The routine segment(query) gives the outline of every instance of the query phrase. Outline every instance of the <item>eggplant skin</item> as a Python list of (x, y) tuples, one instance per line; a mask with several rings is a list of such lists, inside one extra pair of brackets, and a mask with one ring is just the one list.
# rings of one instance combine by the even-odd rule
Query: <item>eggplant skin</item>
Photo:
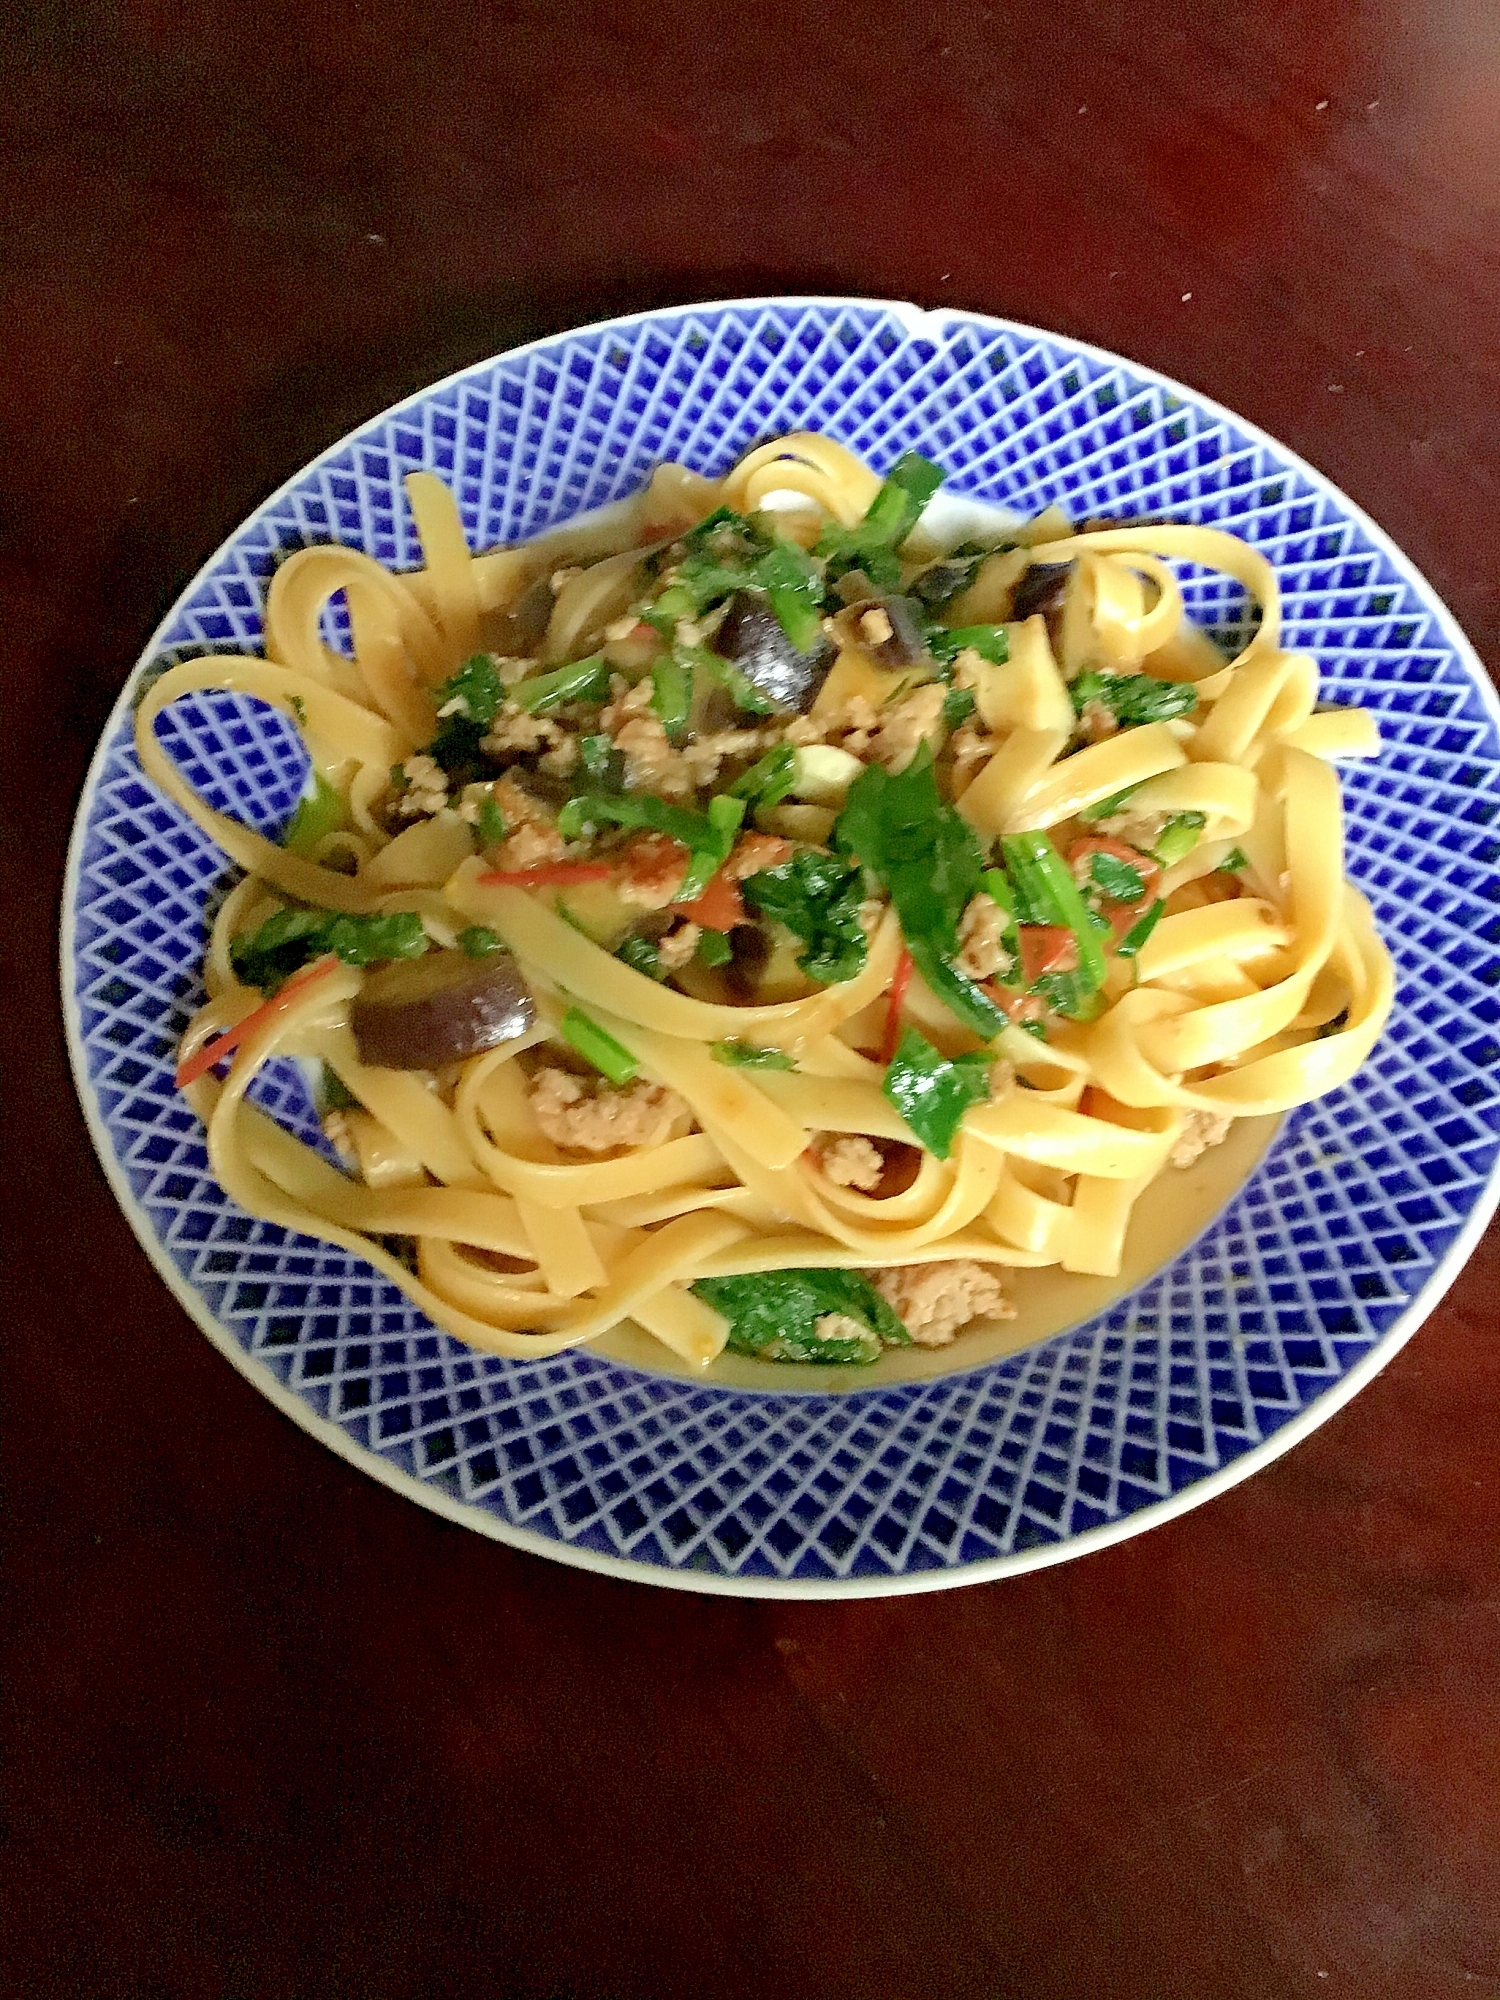
[(1017, 623), (1037, 614), (1047, 616), (1060, 610), (1072, 565), (1068, 562), (1057, 564), (1034, 564), (1025, 571), (1014, 589), (1011, 608), (1011, 619)]
[(488, 1050), (524, 1032), (536, 1019), (535, 1001), (512, 954), (502, 951), (475, 958), (458, 949), (432, 951), (417, 959), (393, 962), (369, 974), (351, 1006), (351, 1025), (361, 1061), (369, 1066), (406, 1070), (434, 1070)]
[(810, 709), (835, 657), (826, 638), (805, 654), (796, 649), (769, 605), (753, 593), (741, 590), (733, 596), (712, 643), (717, 654), (729, 660), (764, 694), (785, 708), (804, 714)]

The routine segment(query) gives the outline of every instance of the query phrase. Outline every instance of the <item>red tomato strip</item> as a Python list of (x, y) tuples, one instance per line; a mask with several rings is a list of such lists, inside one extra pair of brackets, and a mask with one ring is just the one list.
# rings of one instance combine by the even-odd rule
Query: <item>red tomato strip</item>
[(675, 903), (670, 907), (701, 927), (727, 932), (748, 919), (740, 890), (736, 882), (729, 879), (721, 868), (714, 875), (697, 898), (687, 903)]
[(175, 1087), (181, 1089), (197, 1080), (237, 1048), (246, 1037), (283, 1009), (306, 986), (335, 969), (341, 961), (330, 953), (285, 982), (278, 992), (229, 1029), (204, 1044), (178, 1067), (174, 1079)]
[(1078, 942), (1073, 932), (1064, 926), (1020, 925), (1019, 931), (1024, 984), (1031, 987), (1044, 973), (1076, 970), (1079, 964)]
[(609, 880), (615, 871), (609, 864), (601, 863), (557, 862), (520, 870), (483, 872), (477, 879), (481, 884), (528, 889), (555, 886), (576, 886), (584, 883)]
[(886, 1021), (880, 1059), (887, 1065), (893, 1060), (900, 1041), (902, 1022), (902, 1006), (913, 975), (913, 960), (904, 945), (889, 990)]

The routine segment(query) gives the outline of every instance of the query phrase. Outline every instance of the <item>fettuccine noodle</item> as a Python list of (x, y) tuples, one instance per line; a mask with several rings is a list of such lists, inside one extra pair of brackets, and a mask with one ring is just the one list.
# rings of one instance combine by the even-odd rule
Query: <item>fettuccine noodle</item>
[[(1345, 871), (1337, 758), (1379, 752), (1368, 714), (1319, 708), (1316, 662), (1281, 645), (1278, 580), (1256, 550), (1216, 528), (1119, 524), (1076, 534), (1055, 511), (991, 551), (942, 551), (896, 489), (831, 440), (802, 433), (758, 448), (718, 482), (670, 465), (605, 529), (475, 557), (445, 485), (424, 473), (406, 481), (426, 566), (395, 575), (356, 551), (322, 546), (291, 555), (267, 592), (264, 654), (195, 659), (162, 672), (139, 703), (136, 737), (143, 770), (244, 872), (216, 914), (180, 1072), (221, 1185), (245, 1210), (362, 1255), (457, 1339), (504, 1356), (542, 1356), (594, 1339), (628, 1316), (685, 1361), (709, 1363), (736, 1329), (718, 1281), (754, 1274), (864, 1272), (898, 1316), (875, 1331), (935, 1343), (1003, 1307), (1006, 1266), (1117, 1274), (1139, 1195), (1242, 1117), (1285, 1111), (1347, 1081), (1368, 1056), (1392, 1005), (1392, 963)], [(178, 700), (228, 692), (278, 707), (301, 732), (316, 785), (288, 837), (274, 842), (209, 806), (166, 754), (155, 723)], [(373, 1060), (361, 1008), (380, 992), (381, 961), (434, 954), (510, 976), (527, 1000), (506, 1038), (446, 1059)], [(320, 1065), (338, 1166), (273, 1123), (246, 1093), (276, 1057)], [(1228, 574), (1255, 607), (1251, 637), (1229, 658), (1186, 615), (1179, 564)], [(809, 1354), (866, 1359), (879, 1345), (858, 1312), (819, 1317)], [(931, 885), (932, 917), (900, 882), (898, 847)], [(342, 593), (350, 651), (325, 643), (326, 613)], [(898, 829), (895, 802), (922, 784), (930, 804)], [(812, 680), (793, 695), (761, 671), (778, 661)]]

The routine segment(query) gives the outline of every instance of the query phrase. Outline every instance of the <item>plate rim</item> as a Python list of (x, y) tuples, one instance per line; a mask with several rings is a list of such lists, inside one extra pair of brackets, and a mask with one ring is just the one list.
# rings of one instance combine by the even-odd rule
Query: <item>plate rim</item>
[(1329, 495), (1415, 589), (1467, 673), (1485, 712), (1500, 734), (1500, 695), (1471, 641), (1436, 588), (1390, 536), (1327, 476), (1264, 429), (1189, 384), (1088, 341), (995, 314), (860, 295), (789, 293), (690, 302), (587, 321), (471, 361), (364, 418), (295, 470), (252, 509), (210, 553), (167, 608), (131, 667), (101, 729), (77, 798), (66, 852), (58, 943), (63, 1022), (70, 1072), (97, 1162), (134, 1236), (178, 1303), (245, 1380), (303, 1431), (355, 1468), (429, 1511), (510, 1547), (595, 1574), (705, 1595), (758, 1599), (819, 1600), (902, 1596), (993, 1581), (1070, 1561), (1158, 1527), (1212, 1500), (1268, 1466), (1333, 1417), (1396, 1357), (1449, 1291), (1500, 1207), (1500, 1158), (1453, 1242), (1396, 1320), (1339, 1379), (1258, 1444), (1163, 1499), (1059, 1541), (961, 1564), (876, 1576), (777, 1578), (678, 1569), (587, 1548), (499, 1518), (406, 1471), (321, 1414), (238, 1343), (173, 1263), (130, 1184), (89, 1079), (77, 991), (75, 940), (84, 842), (109, 748), (168, 627), (236, 541), (301, 482), (366, 432), (479, 372), (588, 333), (692, 316), (786, 308), (861, 309), (888, 313), (918, 339), (955, 326), (978, 326), (1058, 346), (1149, 381), (1223, 421)]

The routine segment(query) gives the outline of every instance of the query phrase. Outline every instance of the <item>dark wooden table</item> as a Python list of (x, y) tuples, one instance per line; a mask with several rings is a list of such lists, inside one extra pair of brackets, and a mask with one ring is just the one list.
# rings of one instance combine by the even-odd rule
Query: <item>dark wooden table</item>
[(1345, 0), (1118, 0), (1058, 8), (638, 4), (52, 0), (6, 11), (0, 87), (0, 591), (9, 837), (3, 883), (9, 1054), (5, 1353), (9, 1510), (6, 1992), (146, 2000), (488, 1995), (587, 2000), (930, 1996), (1001, 2000), (1444, 2000), (1500, 1994), (1500, 1244), (1493, 1235), (1424, 1330), (1368, 1392), (1277, 1467), (1184, 1520), (1083, 1562), (984, 1588), (886, 1603), (756, 1605), (653, 1591), (548, 1566), (443, 1523), (346, 1468), (272, 1410), (206, 1345), (152, 1272), (105, 1190), (68, 1083), (51, 966), (65, 834), (90, 747), (135, 653), (188, 574), (265, 492), (355, 421), (466, 360), (618, 308), (772, 290), (852, 291), (987, 308), (1083, 337), (1179, 375), (1287, 440), (1371, 511), (1433, 578), (1486, 656), (1500, 658), (1500, 30), (1475, 0), (1352, 6)]

